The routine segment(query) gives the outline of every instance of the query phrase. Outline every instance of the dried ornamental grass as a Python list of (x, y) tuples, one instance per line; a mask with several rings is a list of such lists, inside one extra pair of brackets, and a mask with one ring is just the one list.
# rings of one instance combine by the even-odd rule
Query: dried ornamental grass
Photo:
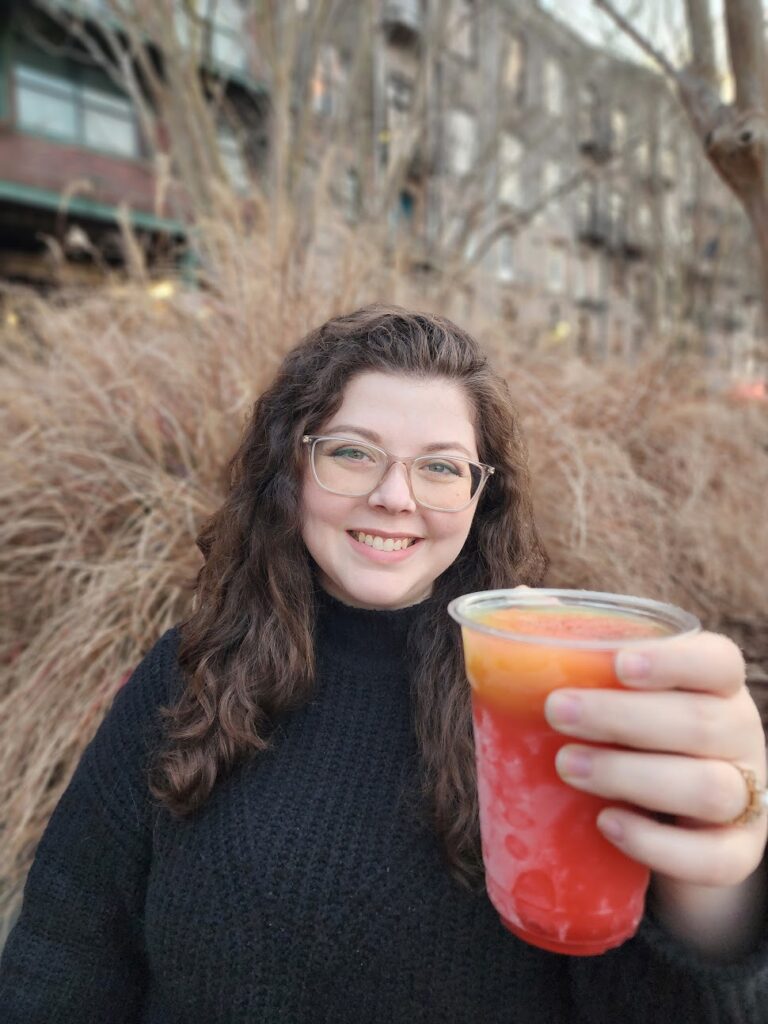
[[(7, 443), (0, 456), (0, 646), (4, 674), (0, 683), (0, 912), (13, 903), (41, 830), (120, 683), (164, 629), (182, 617), (190, 599), (188, 583), (200, 563), (193, 541), (202, 518), (221, 501), (223, 469), (252, 401), (271, 376), (282, 354), (306, 329), (335, 313), (377, 298), (414, 303), (412, 282), (383, 277), (363, 243), (353, 248), (344, 237), (327, 258), (310, 253), (300, 267), (223, 222), (207, 227), (208, 289), (157, 303), (141, 287), (128, 287), (59, 306), (33, 299), (25, 312), (26, 331), (8, 340), (0, 366), (1, 428)], [(763, 509), (768, 482), (768, 419), (761, 409), (731, 406), (703, 391), (701, 367), (674, 367), (659, 358), (634, 367), (588, 367), (577, 360), (543, 358), (522, 351), (492, 323), (477, 324), (520, 407), (528, 436), (538, 518), (552, 557), (551, 584), (646, 594), (675, 601), (700, 613), (711, 628), (730, 622), (751, 629), (767, 616), (768, 594), (760, 568), (768, 551), (768, 520)]]

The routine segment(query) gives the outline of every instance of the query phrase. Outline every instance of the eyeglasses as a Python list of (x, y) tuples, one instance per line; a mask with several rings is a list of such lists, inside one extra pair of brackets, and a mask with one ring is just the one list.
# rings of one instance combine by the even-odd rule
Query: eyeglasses
[(332, 493), (352, 497), (367, 497), (379, 486), (393, 464), (403, 465), (406, 469), (413, 498), (421, 506), (438, 511), (457, 512), (466, 508), (477, 499), (494, 468), (459, 456), (440, 454), (401, 459), (374, 445), (339, 436), (304, 435), (301, 441), (305, 445), (310, 445), (310, 460), (314, 478), (320, 487)]

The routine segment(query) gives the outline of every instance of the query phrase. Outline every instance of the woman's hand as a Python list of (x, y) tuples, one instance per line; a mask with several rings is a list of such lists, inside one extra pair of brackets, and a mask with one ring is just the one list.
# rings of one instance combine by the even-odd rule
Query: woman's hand
[[(709, 948), (718, 932), (725, 951), (731, 944), (726, 934), (734, 917), (744, 923), (739, 908), (745, 902), (759, 913), (762, 906), (750, 879), (764, 856), (768, 826), (765, 813), (747, 824), (731, 824), (747, 807), (748, 786), (737, 765), (754, 772), (759, 787), (766, 786), (766, 740), (757, 709), (745, 684), (745, 666), (739, 649), (726, 637), (706, 632), (618, 653), (616, 663), (617, 675), (630, 690), (557, 690), (546, 699), (546, 717), (554, 729), (580, 742), (565, 744), (555, 762), (560, 776), (573, 787), (637, 808), (608, 807), (599, 814), (598, 825), (606, 837), (629, 856), (649, 866), (656, 875), (656, 896), (662, 918), (683, 936), (697, 935), (703, 948)], [(591, 746), (591, 742), (611, 745), (608, 749)]]

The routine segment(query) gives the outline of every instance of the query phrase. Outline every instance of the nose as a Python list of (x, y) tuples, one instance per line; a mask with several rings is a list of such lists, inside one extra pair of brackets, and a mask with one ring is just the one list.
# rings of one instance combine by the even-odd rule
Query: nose
[(377, 487), (369, 496), (369, 504), (373, 507), (383, 508), (390, 512), (415, 511), (417, 506), (412, 496), (408, 474), (406, 467), (400, 463), (393, 463)]

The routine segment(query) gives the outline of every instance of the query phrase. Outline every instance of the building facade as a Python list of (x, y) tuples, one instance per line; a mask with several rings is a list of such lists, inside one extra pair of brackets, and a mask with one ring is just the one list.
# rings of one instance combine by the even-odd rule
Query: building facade
[[(177, 261), (185, 240), (184, 197), (161, 189), (157, 137), (151, 146), (136, 102), (97, 54), (110, 52), (110, 38), (127, 48), (126, 37), (114, 17), (108, 0), (65, 0), (36, 3), (12, 0), (0, 6), (0, 279), (48, 286), (100, 279), (106, 266), (123, 264), (125, 257), (119, 219), (127, 219), (149, 262)], [(217, 77), (235, 105), (261, 90), (251, 63), (245, 9), (235, 0), (200, 0), (195, 35), (204, 41), (208, 74)], [(236, 189), (248, 187), (247, 159), (236, 133), (223, 121), (217, 126), (221, 163)], [(177, 4), (177, 26), (180, 43), (193, 46), (182, 3)], [(160, 55), (149, 51), (149, 60), (160, 60)]]
[[(333, 192), (349, 220), (367, 217), (385, 222), (393, 248), (405, 249), (413, 273), (449, 275), (468, 310), (478, 303), (532, 343), (597, 355), (634, 354), (650, 339), (672, 331), (680, 341), (720, 350), (724, 339), (736, 354), (749, 349), (759, 306), (753, 274), (754, 252), (743, 211), (710, 169), (678, 103), (657, 71), (597, 49), (530, 0), (382, 0), (338, 2), (320, 39), (312, 0), (288, 0), (278, 10), (306, 30), (295, 62), (291, 109), (308, 106), (314, 129), (305, 159), (316, 162), (336, 123), (358, 110), (354, 142), (343, 147)], [(158, 189), (157, 149), (148, 145), (136, 105), (91, 57), (83, 36), (67, 39), (66, 11), (80, 15), (94, 39), (111, 16), (110, 0), (66, 0), (31, 3), (9, 0), (0, 14), (0, 277), (43, 283), (95, 275), (101, 262), (121, 262), (117, 214), (123, 203), (151, 258), (170, 258), (184, 247), (184, 206)], [(235, 190), (247, 191), (251, 176), (268, 175), (269, 104), (274, 100), (265, 36), (274, 30), (253, 16), (258, 6), (243, 0), (170, 0), (180, 45), (190, 47), (235, 118), (217, 125), (220, 158)], [(52, 261), (50, 239), (67, 251), (67, 261)]]
[(535, 342), (598, 354), (620, 353), (630, 357), (651, 338), (674, 331), (678, 340), (718, 350), (724, 339), (737, 355), (750, 347), (759, 308), (754, 251), (743, 210), (709, 167), (675, 97), (655, 69), (610, 56), (532, 3), (504, 0), (491, 5), (459, 0), (442, 3), (400, 0), (382, 5), (377, 92), (385, 98), (385, 127), (390, 147), (394, 146), (416, 96), (420, 62), (430, 62), (424, 108), (414, 113), (422, 124), (421, 140), (431, 153), (403, 183), (398, 212), (424, 240), (424, 248), (437, 264), (460, 246), (470, 269), (464, 280), (468, 302), (491, 306)]

